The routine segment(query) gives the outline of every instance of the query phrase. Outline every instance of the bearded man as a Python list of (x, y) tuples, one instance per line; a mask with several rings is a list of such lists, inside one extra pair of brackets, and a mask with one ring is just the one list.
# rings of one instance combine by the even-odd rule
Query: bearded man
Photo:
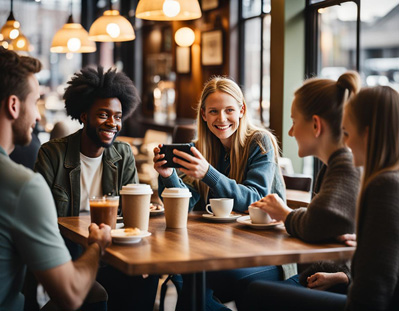
[[(93, 196), (114, 195), (118, 196), (123, 185), (139, 182), (133, 154), (130, 146), (126, 143), (115, 140), (122, 127), (122, 121), (129, 116), (136, 109), (140, 102), (137, 91), (132, 81), (123, 73), (110, 68), (106, 73), (100, 65), (97, 70), (90, 68), (85, 68), (71, 78), (64, 94), (65, 105), (67, 113), (72, 119), (76, 119), (84, 125), (82, 129), (69, 136), (48, 141), (40, 148), (35, 170), (43, 175), (51, 189), (56, 205), (58, 217), (78, 216), (89, 213), (89, 198)], [(107, 265), (103, 265), (98, 272), (97, 281), (103, 285), (108, 293), (108, 310), (153, 310), (158, 281), (158, 276), (150, 276), (146, 278), (139, 276), (131, 277)], [(73, 258), (80, 253), (78, 245), (65, 240)]]

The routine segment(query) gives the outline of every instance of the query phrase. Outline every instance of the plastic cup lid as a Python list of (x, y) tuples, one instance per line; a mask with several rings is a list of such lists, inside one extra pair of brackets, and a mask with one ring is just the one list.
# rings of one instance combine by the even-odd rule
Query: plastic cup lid
[(152, 194), (153, 192), (149, 184), (129, 184), (127, 185), (122, 187), (122, 189), (120, 192), (120, 194), (125, 195), (135, 195)]
[(180, 198), (191, 197), (192, 195), (188, 188), (165, 188), (161, 195), (164, 198)]

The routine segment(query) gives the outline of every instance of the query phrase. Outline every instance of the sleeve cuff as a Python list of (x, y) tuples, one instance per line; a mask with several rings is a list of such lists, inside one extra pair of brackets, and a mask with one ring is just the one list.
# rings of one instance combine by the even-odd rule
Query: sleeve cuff
[(220, 178), (220, 172), (219, 172), (211, 165), (209, 165), (208, 171), (202, 181), (210, 187), (212, 187), (216, 186)]
[(177, 174), (175, 169), (173, 169), (173, 172), (169, 177), (165, 178), (161, 176), (160, 175), (163, 184), (166, 188), (179, 187), (180, 187), (179, 178)]
[(294, 211), (293, 211), (288, 214), (284, 223), (287, 233), (289, 233), (291, 236), (291, 226), (290, 228), (291, 221), (292, 216), (293, 218)]

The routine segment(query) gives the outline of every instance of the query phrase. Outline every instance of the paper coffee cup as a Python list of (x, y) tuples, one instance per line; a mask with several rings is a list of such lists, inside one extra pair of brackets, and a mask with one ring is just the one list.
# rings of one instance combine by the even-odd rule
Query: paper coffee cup
[(124, 226), (127, 227), (138, 228), (142, 231), (148, 231), (149, 220), (150, 214), (150, 204), (151, 196), (153, 192), (150, 185), (144, 184), (129, 184), (122, 187), (120, 193), (122, 197), (122, 207)]
[(165, 212), (166, 226), (168, 228), (187, 228), (187, 223), (189, 204), (190, 197), (192, 196), (190, 191), (186, 188), (165, 188), (161, 195), (163, 199)]

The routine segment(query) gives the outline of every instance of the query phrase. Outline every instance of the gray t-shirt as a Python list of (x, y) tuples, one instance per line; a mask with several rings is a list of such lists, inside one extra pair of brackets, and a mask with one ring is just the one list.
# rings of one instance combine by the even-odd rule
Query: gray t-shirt
[(23, 310), (24, 298), (21, 291), (27, 265), (33, 271), (48, 270), (72, 260), (58, 229), (56, 210), (51, 193), (45, 181), (41, 175), (11, 161), (5, 152), (0, 146), (0, 285), (0, 310)]

